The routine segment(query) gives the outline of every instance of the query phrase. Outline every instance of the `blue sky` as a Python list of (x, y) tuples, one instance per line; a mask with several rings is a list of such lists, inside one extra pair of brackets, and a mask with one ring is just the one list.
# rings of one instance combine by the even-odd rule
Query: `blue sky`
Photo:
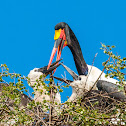
[[(0, 3), (0, 53), (1, 51), (0, 60), (0, 64), (5, 64), (9, 67), (11, 72), (14, 71), (23, 75), (27, 76), (30, 70), (36, 67), (42, 67), (48, 64), (54, 43), (54, 26), (60, 22), (64, 22), (68, 23), (71, 28), (74, 32), (80, 43), (85, 61), (91, 65), (94, 57), (96, 53), (98, 53), (94, 65), (100, 69), (102, 69), (102, 62), (106, 60), (107, 58), (102, 52), (99, 48), (101, 47), (100, 42), (105, 43), (107, 45), (114, 45), (117, 47), (113, 50), (123, 57), (125, 57), (126, 55), (126, 4), (125, 0), (118, 1), (116, 0), (107, 0), (103, 1), (99, 0), (68, 0), (49, 0), (45, 1), (41, 0), (1, 0)], [(62, 53), (62, 57), (65, 65), (69, 67), (77, 73), (75, 65), (73, 59), (72, 55), (68, 47), (65, 47)], [(71, 92), (70, 88), (65, 90), (62, 94), (62, 101), (67, 100), (66, 96), (70, 96)], [(64, 70), (61, 66), (56, 70), (55, 76), (61, 77), (61, 74), (64, 75)], [(72, 79), (70, 75), (66, 72), (67, 78)], [(30, 87), (28, 87), (26, 83), (27, 88), (32, 91)]]

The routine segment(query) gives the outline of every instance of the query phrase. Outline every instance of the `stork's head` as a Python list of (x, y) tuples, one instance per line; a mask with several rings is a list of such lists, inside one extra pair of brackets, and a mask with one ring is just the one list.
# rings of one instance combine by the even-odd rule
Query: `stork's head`
[(73, 55), (76, 67), (79, 74), (80, 75), (87, 75), (88, 73), (88, 68), (86, 63), (83, 57), (81, 49), (78, 41), (75, 35), (69, 26), (64, 22), (60, 22), (62, 23), (58, 23), (55, 27), (55, 33), (54, 38), (55, 42), (54, 45), (50, 59), (47, 69), (49, 69), (50, 66), (56, 52), (57, 50), (57, 56), (56, 61), (60, 59), (62, 50), (65, 46), (68, 46), (70, 49)]
[(34, 68), (33, 71), (32, 69), (28, 75), (28, 79), (29, 77), (30, 81), (29, 85), (32, 86), (33, 86), (37, 79), (39, 79), (40, 76), (44, 74), (41, 72), (39, 72), (39, 68)]
[(50, 68), (47, 70), (47, 66), (40, 68), (35, 68), (29, 72), (31, 73), (28, 74), (28, 78), (30, 79), (30, 86), (33, 86), (37, 79), (39, 79), (42, 74), (42, 79), (44, 82), (45, 77), (50, 73), (56, 68), (60, 65), (62, 64), (60, 62), (57, 66), (56, 64), (60, 61), (63, 59), (59, 60), (51, 64)]
[(60, 59), (62, 50), (65, 46), (68, 46), (71, 41), (70, 40), (70, 33), (69, 35), (70, 27), (64, 22), (60, 22), (62, 23), (58, 23), (55, 27), (55, 33), (54, 38), (55, 42), (54, 45), (50, 59), (48, 66), (48, 68), (47, 68), (48, 70), (51, 64), (53, 59), (56, 52), (57, 50), (57, 56), (56, 61)]

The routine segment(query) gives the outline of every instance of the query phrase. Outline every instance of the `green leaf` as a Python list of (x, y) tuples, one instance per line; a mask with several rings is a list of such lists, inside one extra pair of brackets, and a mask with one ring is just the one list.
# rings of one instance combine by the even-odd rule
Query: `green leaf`
[(114, 44), (113, 46), (110, 47), (115, 48)]

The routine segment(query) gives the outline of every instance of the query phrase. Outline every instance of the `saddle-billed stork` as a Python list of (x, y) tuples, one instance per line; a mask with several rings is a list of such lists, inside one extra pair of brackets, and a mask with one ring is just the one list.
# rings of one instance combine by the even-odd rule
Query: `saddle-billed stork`
[[(82, 53), (81, 48), (77, 39), (75, 35), (71, 29), (68, 25), (68, 24), (64, 22), (58, 23), (55, 27), (55, 33), (54, 38), (55, 42), (54, 45), (50, 59), (47, 69), (49, 69), (53, 59), (56, 52), (57, 50), (57, 56), (56, 61), (60, 59), (62, 50), (65, 46), (68, 46), (72, 53), (75, 63), (79, 76), (77, 80), (77, 78), (69, 85), (71, 85), (73, 89), (72, 93), (73, 92), (70, 98), (70, 101), (74, 99), (77, 94), (77, 92), (75, 90), (76, 86), (74, 85), (77, 85), (82, 88), (88, 91), (90, 90), (98, 78), (100, 79), (98, 80), (102, 80), (98, 82), (100, 83), (99, 86), (97, 85), (94, 86), (94, 89), (101, 89), (100, 87), (104, 85), (100, 85), (102, 82), (103, 80), (105, 85), (106, 82), (107, 87), (109, 82), (109, 84), (111, 83), (112, 85), (117, 83), (118, 81), (112, 78), (108, 77), (106, 79), (105, 74), (104, 72), (103, 74), (102, 71), (101, 70), (91, 65), (87, 65), (83, 57)], [(100, 76), (101, 73), (102, 73), (102, 75)]]

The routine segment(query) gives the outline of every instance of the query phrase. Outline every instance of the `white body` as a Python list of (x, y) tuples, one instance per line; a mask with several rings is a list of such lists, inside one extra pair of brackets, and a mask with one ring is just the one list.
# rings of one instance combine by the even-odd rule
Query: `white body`
[[(92, 87), (98, 78), (99, 78), (100, 79), (98, 80), (103, 80), (116, 84), (117, 81), (118, 83), (118, 81), (112, 78), (108, 77), (106, 79), (105, 74), (104, 72), (103, 74), (102, 71), (95, 67), (90, 65), (88, 65), (88, 74), (87, 76), (83, 75), (80, 75), (81, 79), (82, 80), (76, 80), (71, 83), (70, 82), (70, 86), (71, 86), (73, 90), (72, 89), (72, 94), (70, 98), (69, 97), (68, 101), (72, 101), (76, 99), (77, 97), (81, 97), (84, 93), (84, 91), (89, 91)], [(97, 90), (96, 84), (93, 89), (96, 90)], [(100, 78), (99, 77), (101, 73), (102, 73), (101, 77)]]
[[(35, 92), (35, 94), (34, 98), (35, 102), (41, 102), (42, 104), (43, 100), (51, 101), (50, 100), (50, 96), (46, 93), (48, 93), (44, 87), (42, 86), (44, 85), (40, 85), (38, 88), (36, 86), (33, 88)], [(29, 74), (28, 75), (29, 79), (30, 77), (30, 83), (29, 84), (30, 86), (34, 86), (35, 84), (36, 82), (37, 84), (36, 80), (39, 80), (40, 76), (44, 74), (41, 72), (37, 72), (38, 68), (33, 68), (35, 69), (31, 70)], [(59, 93), (60, 92), (56, 93), (55, 97), (54, 102), (61, 103), (61, 97)], [(37, 89), (40, 89), (41, 90), (43, 90), (43, 92), (41, 95), (40, 91)], [(42, 77), (42, 81), (44, 81), (45, 77)], [(36, 88), (37, 90), (37, 91), (36, 92)]]

